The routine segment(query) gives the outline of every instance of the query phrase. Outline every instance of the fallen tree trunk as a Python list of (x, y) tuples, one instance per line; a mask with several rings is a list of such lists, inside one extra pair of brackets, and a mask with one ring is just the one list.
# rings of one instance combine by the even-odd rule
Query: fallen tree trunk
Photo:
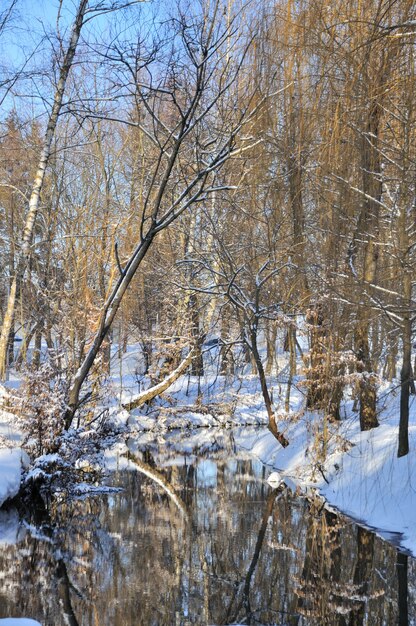
[(195, 355), (195, 351), (193, 348), (186, 357), (172, 373), (170, 374), (162, 381), (150, 388), (140, 393), (135, 399), (128, 403), (123, 404), (123, 408), (130, 411), (137, 408), (150, 401), (165, 391), (184, 373), (191, 363)]

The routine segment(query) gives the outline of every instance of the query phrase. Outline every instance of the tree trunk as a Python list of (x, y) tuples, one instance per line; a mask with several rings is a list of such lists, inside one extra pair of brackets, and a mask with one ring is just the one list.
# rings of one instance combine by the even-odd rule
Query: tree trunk
[(192, 376), (198, 376), (200, 377), (204, 375), (204, 366), (202, 350), (202, 345), (204, 340), (204, 336), (201, 332), (200, 327), (200, 318), (198, 306), (198, 301), (195, 293), (192, 293), (189, 300), (189, 305), (191, 316), (191, 328), (194, 357), (191, 364), (191, 372)]
[(230, 323), (228, 308), (223, 308), (223, 314), (221, 320), (220, 349), (220, 374), (224, 376), (229, 375), (234, 375), (234, 357), (231, 346), (227, 345), (229, 343)]
[(406, 456), (409, 451), (408, 426), (409, 420), (409, 397), (410, 387), (409, 382), (412, 370), (410, 366), (409, 351), (404, 346), (403, 361), (401, 372), (401, 383), (400, 406), (399, 438), (398, 457)]
[[(378, 144), (381, 108), (377, 101), (373, 101), (370, 107), (366, 132), (362, 138), (362, 185), (365, 198), (353, 243), (353, 257), (357, 250), (357, 238), (364, 238), (366, 242), (364, 247), (362, 277), (365, 284), (370, 285), (375, 281), (378, 258), (378, 248), (376, 244), (376, 240), (379, 229), (380, 204), (382, 196), (382, 174), (380, 156)], [(379, 425), (376, 413), (376, 389), (373, 365), (370, 353), (370, 323), (368, 307), (359, 305), (357, 316), (357, 323), (355, 336), (356, 354), (360, 363), (359, 370), (362, 374), (359, 390), (360, 410), (360, 421), (361, 431), (369, 430)]]
[(409, 399), (411, 387), (412, 374), (411, 353), (412, 346), (411, 342), (412, 330), (412, 322), (410, 318), (411, 292), (412, 289), (410, 272), (406, 272), (404, 278), (404, 294), (406, 303), (408, 307), (404, 315), (402, 340), (403, 346), (403, 358), (400, 379), (401, 383), (400, 404), (399, 436), (398, 451), (398, 458), (408, 454), (409, 450), (408, 423), (409, 425)]
[(16, 359), (16, 367), (21, 366), (27, 357), (27, 351), (31, 341), (36, 331), (37, 325), (35, 325), (26, 333), (28, 334), (24, 335), (18, 355)]
[(269, 321), (266, 326), (267, 357), (266, 366), (266, 375), (270, 376), (272, 372), (276, 356), (277, 325), (275, 323), (271, 324)]
[(0, 381), (5, 378), (7, 366), (7, 345), (15, 309), (16, 297), (19, 292), (30, 255), (36, 218), (39, 210), (40, 196), (43, 186), (46, 169), (50, 158), (52, 145), (58, 119), (61, 109), (66, 83), (73, 61), (89, 0), (80, 0), (75, 20), (72, 27), (71, 37), (60, 72), (52, 109), (48, 122), (38, 166), (29, 201), (29, 207), (26, 219), (21, 245), (21, 251), (16, 266), (9, 294), (0, 337)]
[(7, 302), (7, 306), (4, 315), (1, 333), (0, 336), (0, 380), (5, 380), (7, 373), (7, 365), (9, 341), (12, 330), (12, 325), (14, 317), (15, 304), (17, 287), (17, 283), (16, 279), (13, 279)]
[(42, 333), (43, 327), (38, 325), (35, 334), (35, 340), (33, 354), (31, 363), (34, 369), (38, 369), (40, 365), (41, 357), (41, 351)]
[[(356, 356), (360, 362), (358, 370), (362, 375), (359, 388), (360, 414), (360, 425), (362, 430), (368, 430), (378, 426), (376, 411), (376, 389), (373, 363), (370, 352), (370, 309), (362, 300), (363, 289), (370, 289), (376, 278), (379, 248), (377, 244), (380, 225), (380, 206), (382, 199), (382, 170), (379, 143), (381, 115), (383, 110), (379, 99), (384, 90), (384, 84), (387, 79), (388, 66), (383, 64), (375, 83), (366, 82), (365, 103), (368, 109), (365, 113), (364, 124), (360, 135), (361, 145), (361, 186), (363, 198), (356, 228), (348, 252), (347, 263), (356, 282), (358, 277), (355, 264), (359, 250), (361, 258), (361, 268), (359, 280), (355, 284), (357, 295), (357, 321), (355, 329), (355, 342)], [(369, 46), (368, 55), (372, 52)]]
[(307, 409), (322, 409), (323, 390), (322, 380), (323, 358), (325, 333), (324, 320), (320, 305), (316, 304), (306, 317), (306, 322), (311, 326), (310, 335), (310, 364), (307, 377), (308, 383), (308, 387), (306, 405)]
[(12, 366), (14, 362), (14, 357), (15, 339), (16, 335), (14, 327), (14, 326), (13, 322), (12, 324), (9, 335), (7, 353), (7, 359), (8, 367)]
[(76, 410), (78, 407), (81, 388), (92, 366), (105, 338), (111, 327), (124, 295), (141, 262), (149, 249), (156, 234), (152, 230), (139, 244), (132, 256), (129, 264), (114, 286), (113, 289), (103, 307), (99, 325), (92, 344), (89, 350), (76, 373), (71, 387), (69, 392), (68, 407), (65, 413), (65, 428), (69, 429)]
[(187, 356), (179, 365), (175, 370), (162, 381), (139, 394), (139, 396), (132, 401), (122, 406), (129, 411), (137, 408), (148, 402), (168, 389), (186, 370), (192, 362), (192, 361), (195, 356), (194, 350), (191, 350)]
[(268, 389), (266, 377), (260, 355), (258, 350), (256, 329), (251, 327), (250, 336), (250, 342), (249, 346), (253, 356), (256, 365), (257, 371), (260, 381), (262, 393), (269, 421), (268, 428), (283, 447), (287, 447), (289, 445), (289, 441), (285, 438), (283, 434), (278, 431), (276, 423), (270, 394)]
[(362, 322), (356, 332), (355, 341), (356, 339), (356, 355), (359, 362), (357, 369), (362, 376), (359, 385), (360, 426), (362, 431), (366, 431), (376, 427), (379, 425), (376, 413), (376, 390), (375, 379), (372, 370), (368, 340), (368, 324)]
[(290, 403), (291, 389), (293, 382), (293, 378), (296, 374), (296, 332), (295, 328), (290, 327), (287, 332), (289, 352), (289, 375), (287, 383), (286, 391), (285, 406), (285, 411), (288, 413), (290, 409)]
[(390, 383), (396, 378), (397, 372), (397, 366), (398, 344), (396, 334), (390, 341), (385, 366), (383, 370), (383, 375)]

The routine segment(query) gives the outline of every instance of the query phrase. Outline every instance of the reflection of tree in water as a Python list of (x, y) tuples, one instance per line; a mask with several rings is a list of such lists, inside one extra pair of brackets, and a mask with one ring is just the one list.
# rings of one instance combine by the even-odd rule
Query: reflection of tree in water
[(46, 506), (40, 498), (31, 502), (31, 508), (25, 512), (24, 521), (20, 531), (22, 539), (1, 552), (1, 569), (5, 576), (14, 580), (18, 595), (0, 598), (1, 615), (16, 615), (16, 606), (24, 613), (36, 616), (44, 625), (64, 623), (70, 626), (78, 626), (78, 620), (73, 605), (74, 597), (82, 595), (82, 589), (89, 586), (91, 579), (91, 562), (100, 550), (100, 542), (95, 541), (99, 526), (98, 521), (100, 502), (94, 498), (83, 501), (75, 501), (69, 505), (65, 504)]
[(298, 607), (300, 613), (310, 618), (319, 617), (323, 623), (331, 623), (332, 616), (338, 612), (342, 614), (344, 608), (342, 600), (341, 563), (340, 528), (342, 523), (335, 514), (322, 508), (322, 504), (319, 500), (310, 504), (306, 534), (305, 557), (299, 585), (296, 592), (299, 598)]
[(394, 548), (390, 547), (386, 552), (380, 551), (376, 556), (376, 545), (378, 541), (373, 533), (361, 527), (357, 528), (354, 537), (343, 518), (327, 510), (315, 511), (312, 501), (307, 529), (304, 563), (297, 591), (299, 613), (309, 619), (311, 624), (325, 624), (337, 626), (363, 626), (367, 624), (398, 623), (400, 608), (400, 579), (398, 587), (399, 594), (395, 597)]
[(398, 552), (397, 557), (398, 594), (398, 601), (399, 613), (398, 626), (408, 626), (409, 622), (408, 599), (408, 555)]
[[(63, 503), (54, 503), (46, 509), (41, 500), (33, 504), (33, 515), (25, 518), (25, 524), (31, 531), (18, 543), (0, 551), (0, 563), (4, 576), (14, 581), (4, 600), (0, 594), (0, 617), (16, 614), (16, 608), (40, 620), (46, 626), (89, 624), (123, 626), (140, 623), (170, 623), (156, 617), (169, 608), (180, 610), (180, 600), (176, 601), (183, 558), (178, 547), (171, 551), (182, 534), (183, 520), (172, 515), (172, 510), (166, 506), (165, 495), (147, 490), (145, 484), (142, 495), (136, 473), (128, 473), (127, 480), (128, 497), (120, 497), (119, 506), (114, 507), (114, 496), (89, 498)], [(132, 587), (132, 578), (142, 579), (143, 571), (147, 577), (143, 589), (148, 601), (141, 616), (141, 598)], [(149, 530), (158, 532), (158, 542), (139, 541)], [(176, 567), (172, 567), (172, 552), (176, 561)], [(147, 610), (154, 615), (147, 621)], [(169, 602), (173, 595), (175, 600), (170, 608)], [(156, 471), (148, 466), (149, 474)], [(153, 515), (156, 510), (163, 515)]]
[(228, 610), (226, 618), (228, 623), (230, 617), (233, 621), (237, 620), (243, 610), (245, 614), (245, 623), (251, 624), (254, 617), (250, 595), (253, 577), (258, 563), (266, 532), (269, 519), (272, 513), (273, 507), (277, 494), (277, 490), (273, 490), (268, 495), (266, 501), (260, 527), (258, 533), (253, 555), (246, 574), (242, 582), (242, 590), (240, 599), (237, 602), (237, 594), (234, 594), (233, 601), (236, 605), (233, 613), (230, 606)]
[(334, 514), (293, 495), (283, 487), (273, 492), (264, 481), (264, 467), (251, 461), (224, 456), (215, 462), (201, 459), (196, 464), (184, 457), (175, 461), (167, 455), (166, 467), (161, 467), (158, 459), (149, 453), (138, 459), (144, 473), (129, 472), (119, 476), (125, 492), (51, 506), (37, 518), (26, 519), (37, 529), (38, 539), (27, 534), (14, 545), (0, 550), (0, 566), (14, 586), (0, 595), (0, 616), (12, 613), (14, 608), (39, 619), (45, 625), (114, 626), (216, 624), (285, 624), (289, 626), (350, 626), (361, 624), (368, 626), (384, 623), (405, 625), (405, 602), (415, 576), (413, 560), (397, 557), (394, 549), (363, 529), (357, 529)]

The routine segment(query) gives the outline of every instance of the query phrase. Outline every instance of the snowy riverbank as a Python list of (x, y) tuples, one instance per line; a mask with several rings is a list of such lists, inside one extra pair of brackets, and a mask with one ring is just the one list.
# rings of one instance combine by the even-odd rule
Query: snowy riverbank
[(19, 492), (22, 470), (22, 461), (25, 460), (25, 453), (19, 448), (0, 448), (0, 506), (7, 500), (14, 497)]
[[(19, 492), (22, 470), (24, 465), (28, 463), (28, 456), (21, 450), (20, 445), (21, 436), (16, 422), (16, 418), (11, 412), (0, 409), (0, 506), (7, 500), (14, 497)], [(0, 386), (0, 402), (4, 399), (5, 395), (4, 391)]]
[[(269, 432), (244, 442), (248, 450), (263, 462), (278, 472), (283, 480), (291, 486), (297, 486), (301, 489), (315, 489), (325, 498), (328, 504), (375, 531), (380, 535), (416, 555), (416, 461), (414, 452), (400, 459), (396, 457), (398, 428), (393, 419), (386, 418), (377, 429), (363, 433), (359, 431), (359, 426), (353, 422), (345, 422), (340, 429), (340, 433), (347, 431), (348, 441), (353, 445), (348, 451), (334, 450), (319, 467), (308, 463), (309, 451), (308, 438), (301, 426), (291, 429), (292, 440), (289, 448), (276, 450), (275, 438)], [(409, 433), (411, 449), (416, 451), (416, 426), (412, 425)]]
[[(278, 428), (291, 443), (284, 449), (265, 428), (258, 432), (248, 429), (251, 434), (244, 436), (244, 430), (239, 429), (236, 444), (282, 475), (282, 480), (302, 490), (313, 489), (323, 496), (329, 504), (416, 555), (416, 402), (412, 401), (409, 431), (410, 453), (404, 457), (397, 459), (399, 395), (393, 386), (386, 385), (379, 390), (379, 427), (368, 432), (361, 432), (357, 413), (353, 411), (353, 401), (347, 398), (342, 407), (342, 421), (338, 424), (327, 424), (328, 431), (324, 442), (322, 414), (303, 411), (304, 395), (303, 385), (299, 382), (291, 391), (290, 414), (285, 414), (283, 406), (287, 388), (277, 382), (274, 386), (280, 392), (275, 401), (280, 418)], [(184, 377), (169, 390), (170, 402), (145, 417), (133, 412), (129, 419), (132, 429), (149, 436), (180, 424), (188, 429), (193, 427), (267, 424), (267, 416), (263, 406), (259, 383), (255, 377), (247, 377), (227, 385), (226, 381), (218, 377), (214, 380), (206, 378), (201, 388), (204, 397), (216, 407), (220, 406), (219, 400), (227, 407), (232, 407), (232, 415), (221, 414), (219, 409), (215, 414), (186, 409), (186, 405), (192, 406), (196, 398), (196, 380)]]
[[(286, 387), (278, 381), (271, 381), (271, 386), (275, 391), (275, 404), (280, 417), (278, 427), (291, 443), (284, 450), (267, 429), (253, 429), (248, 426), (265, 425), (267, 421), (257, 377), (247, 376), (232, 381), (217, 377), (207, 377), (198, 383), (196, 378), (185, 376), (178, 380), (163, 399), (159, 399), (145, 415), (138, 410), (129, 413), (120, 407), (137, 392), (137, 381), (127, 374), (121, 379), (114, 377), (111, 382), (114, 400), (110, 410), (110, 418), (127, 426), (129, 440), (151, 440), (160, 434), (181, 428), (186, 438), (197, 428), (201, 446), (214, 429), (239, 426), (235, 436), (236, 446), (259, 459), (282, 476), (283, 480), (300, 489), (314, 489), (324, 497), (329, 504), (416, 554), (416, 441), (415, 406), (412, 404), (409, 434), (411, 453), (402, 459), (397, 459), (398, 417), (399, 396), (390, 386), (380, 390), (379, 416), (380, 426), (372, 431), (360, 432), (358, 416), (352, 409), (352, 401), (347, 399), (342, 408), (342, 421), (338, 424), (329, 424), (324, 442), (322, 414), (301, 410), (304, 403), (304, 392), (301, 381), (291, 389), (289, 415), (283, 409)], [(11, 414), (2, 412), (0, 422), (1, 434), (15, 447), (0, 449), (0, 504), (18, 492), (21, 473), (21, 452), (16, 446), (18, 437)], [(113, 461), (123, 446), (113, 454), (110, 450), (107, 457)], [(203, 403), (198, 401), (198, 391), (202, 393)]]

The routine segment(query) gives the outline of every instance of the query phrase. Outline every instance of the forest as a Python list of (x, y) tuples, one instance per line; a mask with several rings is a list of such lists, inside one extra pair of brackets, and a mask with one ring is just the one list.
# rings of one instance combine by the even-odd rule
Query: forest
[[(75, 0), (6, 0), (0, 4), (0, 415), (0, 445), (7, 450), (17, 428), (28, 461), (22, 479), (26, 489), (62, 488), (62, 466), (75, 483), (88, 474), (90, 482), (96, 481), (104, 451), (136, 430), (181, 429), (184, 437), (192, 426), (268, 425), (269, 433), (261, 458), (277, 449), (283, 456), (278, 471), (308, 466), (308, 478), (322, 483), (321, 492), (331, 501), (330, 488), (351, 449), (375, 446), (374, 457), (366, 456), (365, 475), (381, 464), (378, 446), (389, 446), (384, 463), (410, 472), (416, 437), (412, 408), (415, 396), (416, 154), (416, 8), (413, 0)], [(341, 510), (356, 511), (337, 500), (335, 485), (332, 499)], [(294, 456), (302, 448), (309, 460), (295, 463)], [(383, 493), (395, 491), (392, 478), (382, 485)], [(408, 516), (412, 501), (400, 500)], [(415, 532), (409, 550), (416, 551)]]
[[(1, 13), (2, 52), (15, 51), (1, 66), (1, 309), (0, 372), (4, 381), (10, 368), (37, 370), (47, 361), (51, 378), (63, 384), (66, 409), (62, 426), (68, 429), (81, 404), (94, 403), (94, 382), (108, 370), (112, 344), (123, 350), (132, 341), (140, 343), (146, 368), (157, 379), (180, 360), (182, 351), (193, 350), (192, 375), (203, 373), (201, 350), (206, 337), (216, 336), (221, 346), (218, 368), (221, 374), (231, 373), (237, 358), (245, 358), (262, 379), (264, 399), (271, 421), (274, 415), (265, 378), (275, 360), (277, 329), (283, 328), (292, 376), (296, 371), (298, 320), (309, 326), (310, 350), (305, 372), (308, 381), (307, 406), (320, 409), (336, 421), (344, 387), (354, 384), (362, 431), (377, 427), (377, 379), (401, 380), (399, 455), (408, 454), (409, 395), (414, 392), (412, 360), (414, 304), (413, 300), (415, 191), (414, 10), (413, 2), (263, 2), (260, 14), (248, 3), (207, 2), (173, 9), (156, 2), (159, 18), (139, 2), (80, 3), (71, 28), (61, 6), (55, 31), (43, 33), (32, 51), (28, 43), (17, 53), (19, 2), (15, 0)], [(259, 356), (259, 341), (267, 343), (266, 365)]]

